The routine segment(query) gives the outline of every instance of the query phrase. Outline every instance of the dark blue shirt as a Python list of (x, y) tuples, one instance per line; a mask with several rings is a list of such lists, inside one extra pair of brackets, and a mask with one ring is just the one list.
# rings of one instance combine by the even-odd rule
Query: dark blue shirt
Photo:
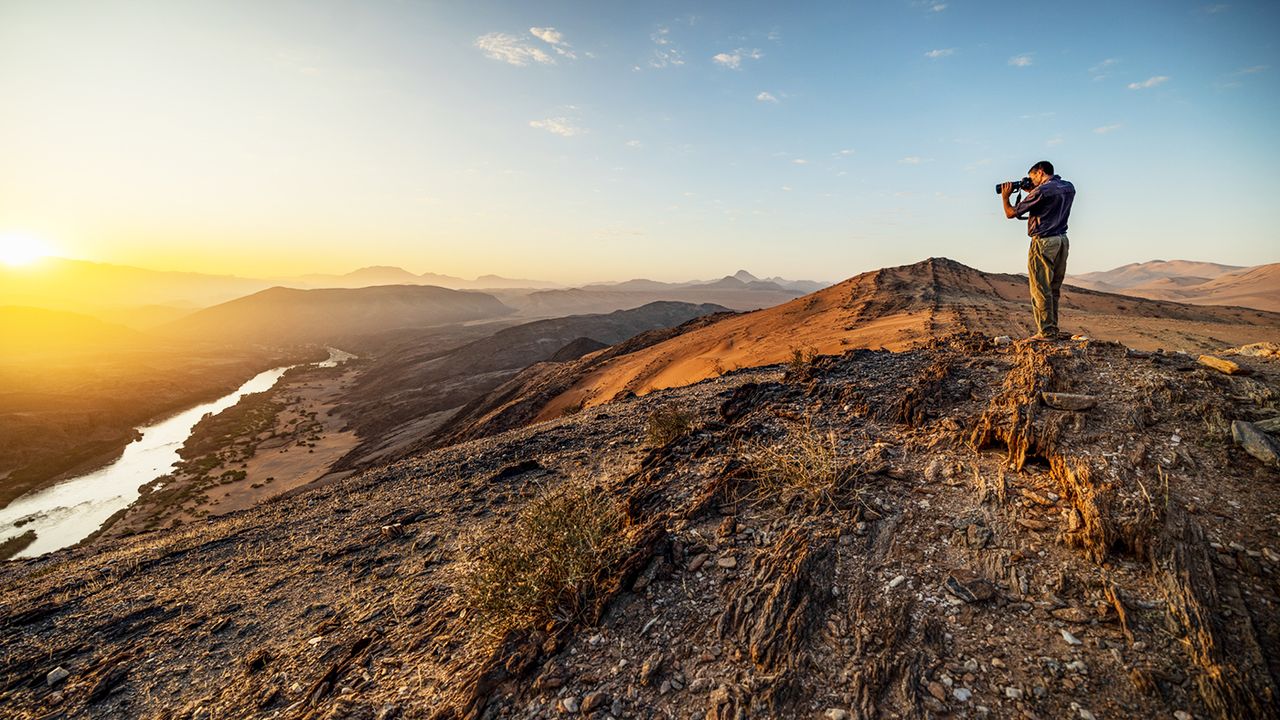
[(1027, 234), (1031, 237), (1048, 237), (1066, 234), (1069, 215), (1075, 194), (1075, 189), (1071, 182), (1063, 180), (1057, 175), (1053, 175), (1050, 179), (1030, 191), (1014, 208), (1017, 216), (1028, 214), (1028, 223)]

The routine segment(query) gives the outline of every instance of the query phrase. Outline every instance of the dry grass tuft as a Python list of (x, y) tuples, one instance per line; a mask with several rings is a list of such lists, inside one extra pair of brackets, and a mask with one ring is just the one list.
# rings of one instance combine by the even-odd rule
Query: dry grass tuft
[(578, 616), (602, 575), (624, 557), (628, 547), (625, 531), (626, 521), (622, 511), (600, 488), (572, 481), (548, 490), (530, 503), (518, 517), (514, 528), (497, 540), (487, 539), (480, 545), (462, 581), (462, 594), (465, 602), (485, 631), (498, 636), (513, 628), (542, 626), (551, 621), (570, 621)]
[(693, 416), (689, 413), (674, 408), (665, 407), (654, 410), (647, 418), (646, 435), (650, 444), (661, 447), (687, 435), (693, 429)]
[(798, 501), (811, 508), (836, 507), (841, 496), (851, 489), (857, 498), (861, 491), (856, 482), (861, 475), (857, 464), (841, 456), (835, 432), (820, 433), (807, 421), (788, 426), (785, 438), (777, 443), (746, 442), (740, 453), (742, 460), (755, 475), (755, 489), (751, 496), (758, 500), (776, 499), (785, 506)]

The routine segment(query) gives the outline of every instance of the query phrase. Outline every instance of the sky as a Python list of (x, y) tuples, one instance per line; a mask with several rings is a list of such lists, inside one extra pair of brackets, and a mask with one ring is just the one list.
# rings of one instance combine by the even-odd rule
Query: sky
[(837, 280), (871, 269), (942, 255), (988, 271), (1025, 272), (1025, 228), (1004, 218), (993, 187), (1047, 158), (1078, 192), (1070, 224), (1072, 273), (1155, 259), (1190, 259), (1245, 265), (1280, 262), (1280, 238), (1266, 198), (1280, 196), (1280, 32), (1280, 2), (979, 2), (952, 0), (796, 3), (458, 2), (0, 0), (0, 238), (40, 244), (61, 256), (159, 269), (264, 276), (346, 271), (375, 263), (473, 278), (484, 273), (559, 281), (714, 278), (744, 268), (760, 276)]

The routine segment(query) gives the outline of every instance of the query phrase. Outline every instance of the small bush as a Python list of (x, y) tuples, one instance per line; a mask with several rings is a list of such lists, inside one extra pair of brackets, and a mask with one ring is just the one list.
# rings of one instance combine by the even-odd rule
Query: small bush
[(461, 591), (466, 603), (486, 631), (498, 636), (515, 627), (538, 627), (552, 620), (569, 621), (577, 617), (604, 573), (623, 558), (627, 550), (624, 517), (619, 507), (598, 488), (579, 483), (567, 483), (544, 493), (532, 501), (518, 517), (514, 528), (497, 540), (486, 539), (465, 574)]
[(674, 408), (660, 408), (655, 410), (648, 416), (646, 431), (647, 438), (651, 445), (664, 446), (688, 434), (693, 428), (693, 419), (692, 415)]
[(806, 371), (816, 358), (818, 354), (814, 348), (806, 346), (807, 347), (793, 347), (790, 358), (787, 363), (788, 370), (797, 374)]
[(855, 465), (840, 456), (835, 432), (821, 433), (814, 429), (810, 422), (788, 426), (785, 438), (778, 443), (746, 442), (741, 451), (742, 460), (753, 473), (756, 481), (753, 497), (759, 500), (773, 498), (786, 505), (798, 500), (810, 508), (828, 507), (834, 508), (841, 493), (851, 488), (858, 475)]

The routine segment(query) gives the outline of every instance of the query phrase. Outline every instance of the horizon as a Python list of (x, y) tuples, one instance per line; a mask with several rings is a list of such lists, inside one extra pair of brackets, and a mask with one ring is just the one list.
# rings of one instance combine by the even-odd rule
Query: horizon
[(1036, 37), (1008, 25), (1004, 9), (912, 0), (859, 8), (822, 4), (797, 9), (664, 4), (586, 12), (570, 1), (535, 9), (503, 1), (456, 7), (390, 5), (197, 3), (180, 6), (140, 1), (58, 5), (14, 1), (0, 10), (0, 92), (25, 99), (0, 120), (0, 244), (38, 246), (38, 254), (165, 271), (275, 278), (387, 265), (469, 279), (489, 274), (567, 284), (722, 277), (727, 268), (755, 268), (754, 275), (835, 282), (867, 271), (941, 255), (989, 272), (1024, 272), (1025, 228), (1003, 218), (991, 187), (1047, 157), (1081, 192), (1071, 219), (1072, 274), (1105, 270), (1156, 257), (1202, 258), (1210, 242), (1215, 257), (1192, 261), (1247, 266), (1277, 262), (1275, 233), (1263, 213), (1231, 212), (1242, 192), (1280, 191), (1280, 180), (1255, 170), (1280, 160), (1280, 145), (1265, 119), (1280, 110), (1276, 49), (1265, 30), (1280, 23), (1280, 7), (1258, 2), (1021, 7), (1017, 12)]
[[(742, 267), (734, 271), (705, 277), (664, 277), (638, 276), (605, 278), (591, 277), (575, 281), (562, 280), (554, 277), (513, 277), (492, 273), (482, 273), (471, 276), (462, 276), (428, 270), (418, 272), (400, 265), (369, 265), (332, 272), (298, 272), (285, 275), (262, 275), (211, 273), (200, 270), (179, 270), (114, 263), (52, 255), (46, 255), (21, 263), (7, 263), (0, 259), (0, 269), (13, 274), (25, 273), (36, 274), (46, 269), (43, 265), (49, 261), (76, 262), (161, 273), (197, 274), (231, 279), (265, 281), (298, 281), (314, 276), (325, 276), (339, 278), (368, 270), (399, 270), (418, 277), (437, 275), (471, 283), (486, 277), (509, 281), (526, 280), (541, 284), (553, 284), (567, 289), (595, 284), (618, 284), (633, 281), (655, 281), (669, 284), (713, 282), (733, 277), (744, 271), (761, 282), (777, 278), (790, 282), (815, 282), (834, 285), (861, 274), (878, 270), (922, 264), (932, 259), (951, 260), (983, 273), (1026, 275), (1025, 270), (1011, 272), (981, 268), (945, 255), (935, 255), (912, 261), (863, 269), (838, 277), (785, 277), (774, 273), (758, 272)], [(1168, 260), (1154, 258), (1105, 268), (1071, 271), (1068, 277), (1121, 269), (1136, 265), (1187, 263), (1223, 265), (1241, 270), (1277, 263), (1263, 263), (1257, 266), (1234, 266), (1216, 261), (1179, 258)]]

